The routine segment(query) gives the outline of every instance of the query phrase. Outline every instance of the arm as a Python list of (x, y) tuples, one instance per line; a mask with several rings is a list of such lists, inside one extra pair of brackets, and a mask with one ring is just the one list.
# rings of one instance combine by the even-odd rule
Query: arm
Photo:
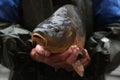
[(0, 43), (1, 41), (0, 47), (1, 45), (0, 52), (0, 58), (1, 62), (0, 60), (1, 64), (2, 64), (7, 67), (11, 69), (15, 68), (15, 66), (17, 66), (21, 64), (20, 61), (25, 61), (23, 64), (29, 60), (29, 51), (31, 47), (31, 45), (29, 39), (31, 38), (30, 33), (30, 32), (24, 29), (20, 28), (20, 25), (13, 25), (10, 24), (3, 26), (5, 28), (1, 28), (0, 31)]
[[(29, 41), (31, 37), (31, 33), (28, 31), (21, 28), (20, 27), (19, 25), (12, 25), (7, 28), (4, 28), (0, 30), (1, 49), (1, 55), (0, 53), (1, 57), (0, 56), (1, 60), (0, 63), (7, 67), (11, 69), (13, 69), (17, 66), (20, 65), (29, 64), (29, 63), (32, 59), (29, 57), (31, 53), (31, 57), (38, 62), (46, 63), (47, 64), (55, 68), (64, 68), (69, 71), (73, 70), (71, 65), (77, 60), (78, 54), (78, 50), (79, 50), (77, 46), (70, 47), (68, 50), (61, 54), (57, 55), (51, 56), (50, 52), (49, 52), (45, 50), (40, 46), (36, 46), (36, 47), (32, 49), (32, 46), (30, 41)], [(89, 60), (90, 60), (88, 55), (87, 55), (88, 53), (86, 52), (84, 57), (80, 59), (82, 60), (81, 63), (86, 66), (88, 64)], [(40, 53), (43, 51), (45, 53)], [(36, 57), (36, 54), (39, 54), (39, 56), (37, 55)]]
[(119, 60), (120, 62), (120, 44), (119, 39), (120, 41), (119, 33), (120, 35), (120, 30), (119, 23), (117, 24), (112, 24), (105, 27), (106, 28), (99, 29), (99, 31), (95, 32), (90, 38), (87, 44), (88, 50), (91, 56), (92, 62), (94, 64), (90, 65), (95, 67), (93, 68), (96, 69), (96, 74), (102, 74), (106, 72), (110, 72), (114, 70), (116, 68), (117, 68), (120, 63)]

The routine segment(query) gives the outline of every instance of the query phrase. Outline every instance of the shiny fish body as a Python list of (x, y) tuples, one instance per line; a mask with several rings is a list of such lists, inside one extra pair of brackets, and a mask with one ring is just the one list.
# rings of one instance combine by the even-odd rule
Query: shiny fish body
[[(39, 24), (34, 30), (32, 36), (33, 44), (39, 44), (43, 46), (45, 46), (43, 47), (52, 53), (55, 54), (61, 53), (68, 49), (71, 45), (78, 45), (80, 49), (81, 48), (84, 48), (85, 40), (85, 32), (83, 24), (82, 19), (79, 12), (78, 12), (76, 7), (72, 5), (65, 5), (61, 7), (56, 11), (55, 12), (52, 16), (47, 19)], [(83, 76), (83, 66), (81, 66), (78, 62), (80, 61), (77, 61), (77, 63), (73, 64), (73, 68), (74, 67), (76, 72), (81, 76)], [(80, 71), (77, 69), (81, 69)], [(82, 74), (81, 71), (81, 70), (82, 70)]]

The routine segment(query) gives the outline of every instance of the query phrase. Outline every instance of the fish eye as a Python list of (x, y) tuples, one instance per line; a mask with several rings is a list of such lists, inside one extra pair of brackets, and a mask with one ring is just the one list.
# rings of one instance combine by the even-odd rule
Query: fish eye
[(55, 32), (59, 32), (60, 30), (58, 28), (54, 28)]

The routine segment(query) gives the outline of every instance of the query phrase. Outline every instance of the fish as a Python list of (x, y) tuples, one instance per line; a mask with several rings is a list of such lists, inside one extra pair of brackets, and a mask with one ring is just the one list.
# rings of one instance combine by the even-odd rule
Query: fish
[[(33, 45), (39, 44), (43, 46), (46, 50), (50, 51), (53, 55), (55, 54), (59, 54), (64, 52), (65, 51), (72, 45), (77, 45), (80, 49), (79, 53), (83, 52), (84, 47), (85, 43), (86, 33), (84, 24), (83, 19), (78, 10), (77, 7), (71, 4), (68, 4), (64, 5), (57, 9), (50, 17), (46, 19), (42, 22), (41, 21), (33, 31), (32, 34), (32, 39)], [(78, 60), (73, 64), (72, 65), (73, 67), (76, 72), (82, 77), (84, 76), (84, 68), (82, 64), (81, 64), (79, 60)]]

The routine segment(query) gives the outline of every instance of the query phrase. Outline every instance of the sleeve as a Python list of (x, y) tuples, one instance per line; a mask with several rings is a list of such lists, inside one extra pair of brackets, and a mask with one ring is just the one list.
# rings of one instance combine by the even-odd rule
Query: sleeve
[(100, 30), (95, 32), (90, 38), (87, 43), (87, 47), (88, 51), (90, 54), (92, 61), (91, 60), (92, 64), (91, 65), (93, 69), (95, 72), (95, 74), (102, 74), (107, 72), (111, 72), (112, 71), (120, 65), (120, 35), (119, 37), (120, 33), (120, 25), (118, 24), (113, 24), (109, 25), (104, 28), (100, 29)]
[(31, 37), (31, 32), (28, 31), (24, 29), (20, 28), (20, 25), (16, 25), (12, 24), (14, 25), (6, 25), (10, 27), (3, 26), (7, 28), (0, 28), (0, 63), (7, 67), (11, 69), (14, 69), (16, 65), (17, 66), (21, 66), (19, 65), (24, 64), (26, 63), (30, 60), (29, 55), (29, 53), (32, 47), (31, 40), (30, 41)]

